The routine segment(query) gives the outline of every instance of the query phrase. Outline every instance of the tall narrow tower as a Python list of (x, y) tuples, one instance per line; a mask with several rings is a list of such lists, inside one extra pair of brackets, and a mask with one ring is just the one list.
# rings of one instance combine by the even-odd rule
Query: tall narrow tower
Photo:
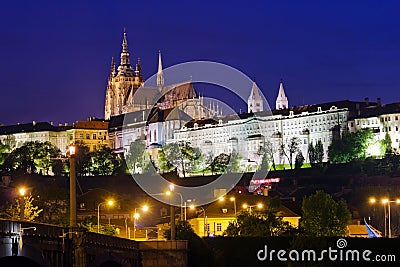
[(130, 63), (130, 55), (128, 50), (128, 46), (126, 30), (124, 28), (124, 33), (122, 45), (122, 51), (120, 57), (120, 64), (118, 68), (118, 75), (126, 76), (128, 77), (133, 76), (133, 69)]
[(248, 99), (248, 112), (258, 112), (263, 111), (263, 99), (260, 92), (255, 80), (256, 79), (254, 79), (250, 95)]
[(161, 52), (159, 51), (158, 63), (157, 80), (157, 87), (162, 87), (164, 86), (164, 82), (163, 71), (162, 65)]
[(276, 109), (285, 109), (289, 107), (288, 103), (288, 99), (285, 94), (283, 83), (282, 79), (281, 78), (280, 85), (280, 86), (278, 94), (276, 101)]
[(125, 113), (131, 108), (132, 96), (141, 85), (143, 85), (142, 70), (139, 58), (135, 70), (132, 66), (130, 60), (130, 55), (128, 49), (127, 34), (124, 28), (122, 44), (122, 50), (120, 56), (120, 61), (117, 70), (115, 70), (115, 65), (114, 58), (112, 58), (111, 68), (107, 86), (105, 104), (105, 119), (110, 119), (110, 117)]

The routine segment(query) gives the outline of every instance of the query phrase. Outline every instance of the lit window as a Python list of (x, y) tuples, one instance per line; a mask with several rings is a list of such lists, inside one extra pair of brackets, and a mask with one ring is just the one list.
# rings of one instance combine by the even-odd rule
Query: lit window
[(93, 134), (93, 139), (96, 139), (96, 134)]
[(216, 231), (220, 232), (221, 230), (222, 232), (222, 224), (221, 223), (217, 223), (216, 226)]

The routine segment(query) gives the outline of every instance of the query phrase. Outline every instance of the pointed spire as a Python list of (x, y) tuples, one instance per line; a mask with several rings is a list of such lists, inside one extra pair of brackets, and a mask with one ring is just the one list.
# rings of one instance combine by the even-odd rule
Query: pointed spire
[(120, 64), (118, 68), (118, 75), (129, 76), (133, 76), (133, 69), (130, 63), (130, 57), (128, 49), (127, 35), (125, 27), (124, 30), (122, 45), (122, 51), (120, 57)]
[(158, 61), (158, 65), (157, 80), (157, 87), (161, 87), (164, 86), (164, 82), (163, 71), (162, 64), (161, 53), (159, 49)]
[(114, 77), (116, 73), (115, 68), (115, 63), (114, 56), (112, 56), (111, 66), (110, 73), (110, 78)]
[(127, 41), (126, 30), (124, 26), (124, 33), (122, 45), (122, 51), (124, 52), (128, 52), (128, 43)]
[(280, 81), (280, 85), (277, 99), (276, 100), (276, 109), (284, 109), (288, 108), (288, 99), (285, 94), (282, 78)]
[(139, 56), (136, 66), (135, 75), (140, 78), (138, 79), (141, 81), (143, 81), (142, 70), (141, 65), (141, 61)]
[(254, 112), (259, 112), (263, 111), (263, 98), (257, 85), (256, 82), (255, 78), (254, 77), (252, 87), (248, 100), (248, 111), (249, 113)]

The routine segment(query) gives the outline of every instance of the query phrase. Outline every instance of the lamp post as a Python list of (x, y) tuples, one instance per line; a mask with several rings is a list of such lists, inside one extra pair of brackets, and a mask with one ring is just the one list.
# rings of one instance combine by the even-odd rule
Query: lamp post
[(24, 221), (25, 202), (24, 198), (26, 191), (27, 190), (23, 187), (22, 187), (18, 190), (20, 197), (20, 220), (23, 221)]
[[(205, 232), (207, 232), (206, 221), (206, 213), (204, 208), (200, 206), (197, 208), (200, 208), (203, 212), (203, 235), (204, 237), (208, 236), (208, 233)], [(195, 209), (195, 207), (196, 206), (192, 205), (191, 204), (190, 209)]]
[[(180, 211), (181, 209), (180, 220), (181, 218), (181, 221), (184, 216), (183, 215), (183, 197), (181, 193), (174, 191), (174, 187), (175, 187), (172, 183), (171, 185), (170, 183), (169, 188), (171, 190), (166, 192), (167, 195), (171, 195), (173, 192), (179, 195), (180, 197)], [(186, 218), (185, 219), (186, 221)]]
[(258, 205), (251, 205), (243, 204), (243, 208), (246, 209), (248, 209), (250, 214), (251, 214), (252, 208), (254, 207), (258, 207), (256, 208), (261, 209), (263, 208), (263, 204), (261, 203), (256, 204)]
[(99, 203), (97, 207), (97, 233), (99, 233), (100, 229), (100, 209), (101, 205), (105, 204), (106, 203), (110, 206), (111, 206), (115, 203), (114, 202), (113, 200), (107, 200), (109, 201)]
[[(175, 240), (176, 233), (175, 224), (175, 209), (174, 205), (171, 204), (171, 200), (170, 203), (170, 220), (171, 236), (171, 240)], [(159, 195), (169, 196), (171, 195), (171, 191), (167, 191), (164, 193), (150, 194), (154, 196)], [(171, 188), (169, 189), (174, 189), (174, 185), (171, 184), (169, 187)]]
[[(384, 198), (382, 199), (381, 200), (382, 205), (383, 203), (385, 213), (384, 217), (385, 231), (385, 236), (388, 231), (388, 237), (391, 238), (391, 207), (390, 203), (393, 203), (400, 204), (400, 199), (392, 200), (387, 199), (389, 198)], [(371, 204), (375, 204), (377, 201), (374, 197), (370, 198), (370, 202)], [(386, 206), (387, 204), (388, 212), (388, 222), (386, 225)], [(388, 228), (388, 229), (386, 232), (386, 228)], [(388, 226), (388, 227), (385, 226), (389, 225)]]
[(70, 145), (72, 146), (69, 146), (69, 150), (70, 158), (69, 156), (70, 168), (70, 227), (75, 227), (76, 225), (76, 162), (75, 157), (76, 149), (74, 145)]
[(134, 211), (134, 217), (133, 215), (134, 219), (134, 240), (136, 237), (136, 222), (138, 218), (139, 220), (140, 214), (138, 213), (137, 212), (138, 209), (142, 209), (144, 212), (148, 211), (148, 207), (149, 206), (145, 205), (141, 208), (135, 208)]

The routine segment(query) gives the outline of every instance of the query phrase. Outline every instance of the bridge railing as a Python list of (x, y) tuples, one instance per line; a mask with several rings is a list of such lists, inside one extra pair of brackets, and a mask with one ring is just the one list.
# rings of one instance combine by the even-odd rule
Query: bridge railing
[(119, 248), (132, 249), (139, 249), (139, 246), (137, 241), (130, 240), (128, 239), (105, 235), (91, 232), (87, 232), (85, 236), (85, 242), (96, 246), (115, 247)]

